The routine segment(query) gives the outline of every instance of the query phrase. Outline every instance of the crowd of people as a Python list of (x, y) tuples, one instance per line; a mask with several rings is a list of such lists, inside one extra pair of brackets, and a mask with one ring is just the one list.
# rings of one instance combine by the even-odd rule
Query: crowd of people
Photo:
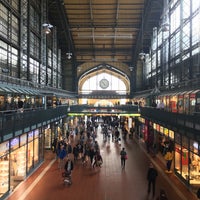
[[(101, 168), (103, 161), (98, 141), (97, 140), (97, 132), (98, 128), (100, 128), (102, 136), (104, 142), (109, 141), (115, 142), (120, 144), (121, 140), (121, 136), (125, 139), (128, 132), (122, 127), (122, 135), (119, 131), (119, 123), (112, 123), (108, 121), (104, 120), (98, 123), (92, 121), (82, 122), (80, 121), (76, 127), (72, 127), (67, 133), (66, 136), (61, 139), (55, 138), (52, 144), (52, 149), (55, 154), (58, 161), (58, 167), (61, 171), (65, 170), (66, 174), (71, 174), (72, 169), (68, 167), (67, 168), (69, 161), (76, 165), (76, 164), (80, 163), (84, 166), (90, 166), (92, 169)], [(125, 162), (124, 159), (126, 158), (121, 155), (123, 162), (123, 168), (125, 168)]]
[(55, 154), (58, 161), (58, 167), (62, 174), (64, 169), (64, 173), (63, 176), (72, 178), (71, 177), (72, 171), (75, 165), (79, 163), (80, 163), (84, 166), (88, 165), (89, 166), (93, 169), (97, 168), (101, 168), (102, 164), (103, 164), (103, 160), (98, 142), (96, 139), (97, 133), (97, 126), (93, 126), (89, 121), (85, 127), (85, 124), (81, 123), (76, 127), (75, 128), (71, 128), (67, 133), (66, 137), (61, 139), (57, 138), (55, 138), (52, 144), (53, 151)]
[[(66, 138), (59, 140), (56, 138), (52, 144), (54, 153), (55, 153), (58, 160), (58, 167), (62, 174), (64, 178), (64, 183), (72, 184), (72, 172), (76, 164), (80, 163), (84, 166), (88, 166), (92, 170), (101, 168), (103, 163), (103, 157), (102, 157), (99, 144), (97, 140), (97, 128), (101, 128), (102, 138), (104, 142), (111, 141), (120, 144), (120, 137), (122, 136), (123, 139), (126, 140), (126, 133), (123, 127), (119, 127), (115, 126), (114, 127), (110, 126), (106, 123), (92, 124), (92, 122), (87, 122), (87, 125), (81, 123), (75, 128), (69, 131)], [(157, 171), (151, 162), (147, 173), (148, 190), (147, 191), (148, 195), (152, 194), (153, 198), (155, 196), (156, 184), (156, 180), (158, 175)], [(119, 156), (121, 163), (121, 169), (125, 170), (126, 161), (128, 160), (128, 155), (125, 147), (121, 147), (120, 151)], [(164, 190), (162, 190), (158, 199), (162, 200), (167, 199), (166, 194), (163, 193)]]

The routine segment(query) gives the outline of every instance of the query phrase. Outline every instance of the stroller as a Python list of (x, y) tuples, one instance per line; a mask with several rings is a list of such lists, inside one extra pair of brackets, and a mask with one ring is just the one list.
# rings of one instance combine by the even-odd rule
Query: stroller
[(72, 184), (71, 171), (66, 171), (62, 173), (62, 177), (65, 179), (63, 179), (64, 185), (71, 185)]

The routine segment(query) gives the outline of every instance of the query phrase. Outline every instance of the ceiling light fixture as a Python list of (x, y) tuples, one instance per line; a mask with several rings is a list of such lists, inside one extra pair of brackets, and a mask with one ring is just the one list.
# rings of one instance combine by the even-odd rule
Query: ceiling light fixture
[(143, 33), (144, 35), (144, 10), (142, 13), (142, 17), (141, 32), (141, 52), (139, 53), (139, 57), (141, 61), (144, 61), (145, 59), (145, 54), (143, 50), (143, 44), (144, 40), (143, 42), (144, 37)]
[(66, 53), (68, 59), (70, 60), (72, 57), (72, 53), (68, 52), (70, 53)]
[(165, 23), (161, 25), (161, 31), (165, 32), (169, 31), (169, 29), (170, 25), (167, 23)]
[(130, 66), (129, 69), (131, 72), (133, 71), (134, 67)]
[(43, 29), (46, 34), (52, 33), (51, 32), (51, 28), (53, 28), (53, 25), (52, 25), (48, 23), (46, 23), (42, 24), (42, 25), (44, 29)]

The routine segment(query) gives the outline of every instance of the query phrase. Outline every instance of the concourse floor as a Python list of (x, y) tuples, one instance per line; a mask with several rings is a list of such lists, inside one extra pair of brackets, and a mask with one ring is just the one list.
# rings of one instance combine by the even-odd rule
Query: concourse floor
[[(75, 165), (72, 175), (73, 184), (69, 186), (63, 184), (63, 179), (61, 175), (61, 171), (58, 167), (58, 160), (55, 159), (55, 154), (48, 150), (45, 154), (45, 161), (32, 175), (19, 185), (7, 199), (12, 200), (64, 200), (68, 199), (73, 200), (150, 200), (157, 199), (160, 189), (164, 189), (166, 192), (169, 200), (195, 200), (197, 199), (193, 193), (192, 193), (176, 178), (174, 174), (165, 174), (165, 167), (158, 157), (152, 157), (151, 155), (147, 154), (142, 142), (141, 142), (136, 139), (127, 139), (126, 143), (123, 140), (120, 144), (110, 141), (103, 142), (103, 135), (99, 132), (96, 136), (100, 146), (101, 152), (104, 162), (101, 168), (92, 169), (90, 165), (83, 166), (79, 160)], [(153, 199), (152, 194), (148, 195), (147, 192), (147, 181), (146, 179), (148, 167), (150, 160), (158, 170), (158, 176), (156, 184), (156, 195)], [(126, 166), (124, 170), (121, 169), (119, 152), (124, 146), (128, 154), (128, 159), (126, 162)]]

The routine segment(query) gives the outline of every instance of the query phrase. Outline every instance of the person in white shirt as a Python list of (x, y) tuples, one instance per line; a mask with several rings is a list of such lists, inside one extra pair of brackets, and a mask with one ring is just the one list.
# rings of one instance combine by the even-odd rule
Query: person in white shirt
[(164, 110), (164, 108), (165, 106), (163, 101), (161, 101), (158, 106), (158, 108)]

